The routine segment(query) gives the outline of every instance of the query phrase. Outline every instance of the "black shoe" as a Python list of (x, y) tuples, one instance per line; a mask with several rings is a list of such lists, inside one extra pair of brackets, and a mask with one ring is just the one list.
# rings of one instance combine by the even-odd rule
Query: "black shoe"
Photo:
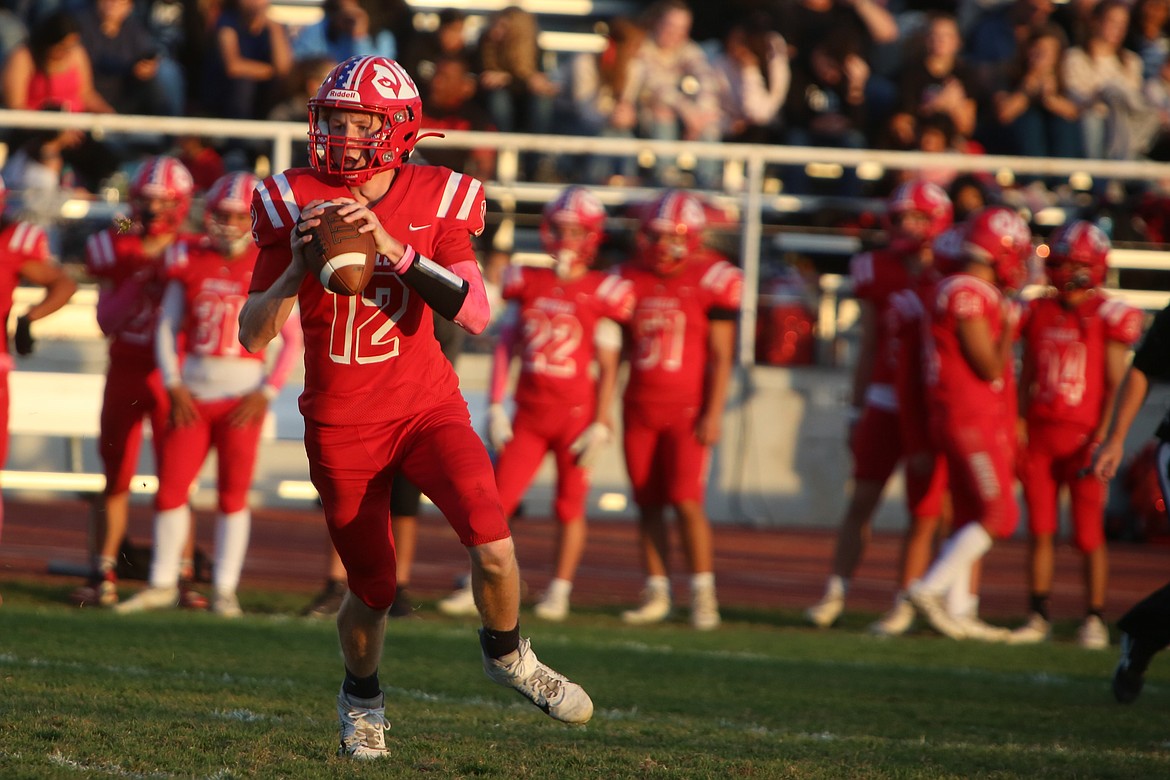
[(315, 596), (313, 600), (301, 613), (302, 617), (319, 618), (324, 618), (336, 615), (339, 610), (342, 600), (348, 589), (344, 581), (329, 580), (323, 590)]
[(1112, 685), (1114, 696), (1119, 703), (1126, 704), (1133, 702), (1140, 695), (1144, 682), (1144, 675), (1152, 655), (1129, 634), (1123, 632), (1120, 639), (1121, 655), (1113, 676)]
[(407, 588), (404, 586), (399, 586), (396, 591), (395, 599), (389, 610), (389, 616), (392, 618), (407, 618), (415, 616), (415, 608), (411, 601)]

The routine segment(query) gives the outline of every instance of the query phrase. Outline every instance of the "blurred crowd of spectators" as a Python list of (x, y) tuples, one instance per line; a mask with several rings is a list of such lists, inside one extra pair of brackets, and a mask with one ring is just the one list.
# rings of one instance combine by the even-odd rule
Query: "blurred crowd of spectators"
[[(269, 0), (6, 0), (0, 4), (0, 97), (9, 108), (294, 120), (305, 117), (304, 101), (331, 65), (353, 54), (379, 54), (399, 59), (420, 84), (429, 127), (670, 139), (1064, 157), (1170, 160), (1170, 0), (957, 0), (729, 0), (720, 4), (630, 1), (631, 13), (599, 24), (606, 46), (598, 53), (544, 52), (540, 46), (541, 18), (513, 6), (481, 18), (451, 8), (429, 17), (434, 29), (415, 30), (415, 14), (403, 0), (323, 0), (321, 21), (293, 28), (273, 20)], [(96, 140), (83, 132), (12, 134), (8, 172), (13, 187), (63, 172), (68, 184), (93, 193), (151, 138)], [(602, 157), (567, 161), (534, 155), (523, 162), (525, 176), (594, 184), (632, 182), (718, 188), (723, 182), (718, 161)], [(181, 138), (179, 148), (201, 182), (252, 160), (220, 160), (216, 144)], [(434, 150), (437, 161), (490, 177), (495, 162), (490, 152)], [(799, 165), (782, 171), (785, 190), (800, 193), (814, 187)], [(859, 194), (861, 185), (849, 170), (833, 186), (839, 194)], [(954, 172), (931, 171), (940, 184), (951, 185)]]

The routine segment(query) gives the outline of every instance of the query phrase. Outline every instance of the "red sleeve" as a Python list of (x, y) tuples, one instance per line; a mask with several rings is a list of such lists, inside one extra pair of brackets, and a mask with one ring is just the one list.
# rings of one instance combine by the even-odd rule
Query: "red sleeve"
[(628, 323), (632, 318), (633, 312), (636, 301), (632, 282), (617, 275), (607, 274), (598, 287), (597, 296), (602, 304), (602, 316), (613, 320), (619, 323)]
[(9, 241), (8, 250), (20, 258), (22, 262), (46, 262), (50, 256), (47, 236), (42, 228), (34, 224), (22, 221), (16, 223)]
[(163, 265), (163, 277), (165, 281), (175, 280), (186, 283), (189, 266), (189, 246), (186, 241), (182, 240), (173, 243), (164, 250)]
[[(283, 175), (264, 179), (253, 192), (251, 211), (253, 239), (260, 249), (254, 269), (249, 292), (256, 292), (268, 289), (291, 262), (291, 248), (289, 244), (289, 235), (299, 216), (299, 209)], [(284, 188), (280, 187), (283, 179)]]
[(514, 300), (520, 297), (527, 281), (523, 266), (517, 265), (510, 265), (505, 269), (502, 284), (501, 295), (504, 300)]
[(1101, 313), (1106, 327), (1106, 339), (1117, 341), (1131, 347), (1140, 339), (1144, 322), (1144, 313), (1119, 301), (1111, 300), (1105, 302), (1101, 309)]
[(87, 273), (91, 276), (99, 278), (110, 278), (116, 266), (116, 260), (111, 233), (108, 229), (92, 235), (86, 240), (85, 265)]
[(854, 298), (865, 299), (871, 297), (874, 292), (874, 285), (876, 281), (875, 260), (873, 252), (865, 252), (854, 256), (850, 261), (849, 274)]
[(707, 310), (718, 309), (732, 311), (738, 311), (741, 305), (743, 282), (743, 275), (741, 269), (724, 260), (718, 260), (707, 269), (700, 280), (700, 286), (707, 295)]

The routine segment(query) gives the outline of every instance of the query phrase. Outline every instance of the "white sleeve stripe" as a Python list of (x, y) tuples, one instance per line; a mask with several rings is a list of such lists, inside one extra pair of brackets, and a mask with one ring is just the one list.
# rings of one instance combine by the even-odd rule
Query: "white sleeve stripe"
[(283, 222), (273, 202), (270, 192), (266, 186), (261, 185), (259, 189), (261, 201), (268, 215), (270, 221), (273, 227), (278, 229), (283, 227)]
[(618, 283), (618, 279), (611, 275), (607, 275), (602, 280), (598, 286), (596, 293), (597, 297), (601, 299), (605, 299), (609, 296), (613, 289)]
[(463, 175), (456, 172), (452, 172), (447, 180), (438, 210), (436, 216), (441, 219), (446, 217), (458, 188)]
[(28, 224), (24, 222), (18, 222), (11, 236), (9, 246), (9, 250), (16, 252), (22, 253), (27, 251), (27, 242)]
[(294, 224), (299, 221), (300, 210), (290, 184), (284, 174), (278, 174), (272, 177), (279, 190), (282, 200), (286, 207), (292, 223)]
[(101, 265), (105, 267), (113, 267), (115, 260), (115, 255), (113, 246), (112, 237), (109, 231), (104, 231), (98, 236), (99, 249), (99, 253), (101, 257)]
[(479, 180), (472, 178), (471, 183), (465, 196), (462, 204), (456, 216), (457, 219), (466, 220), (476, 199), (477, 194), (482, 186)]

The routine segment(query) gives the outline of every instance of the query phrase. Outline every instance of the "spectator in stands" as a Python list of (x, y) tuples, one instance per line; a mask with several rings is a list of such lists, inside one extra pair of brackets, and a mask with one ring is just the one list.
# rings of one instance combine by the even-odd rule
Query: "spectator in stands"
[[(306, 101), (316, 93), (321, 83), (336, 64), (329, 56), (315, 56), (295, 62), (287, 79), (288, 85), (285, 90), (288, 96), (270, 110), (266, 118), (271, 121), (304, 122)], [(307, 145), (295, 144), (292, 150), (292, 161), (295, 166), (309, 166)]]
[(1154, 160), (1163, 161), (1170, 160), (1170, 59), (1167, 59), (1161, 66), (1155, 77), (1147, 80), (1143, 88), (1144, 95), (1151, 109), (1158, 119), (1158, 127), (1147, 156)]
[(964, 54), (964, 58), (974, 70), (981, 94), (989, 94), (1006, 82), (1016, 61), (1020, 45), (1031, 37), (1032, 33), (1050, 22), (1054, 8), (1053, 0), (1015, 0), (986, 8), (974, 22), (967, 38)]
[(22, 44), (27, 40), (28, 31), (21, 19), (12, 12), (6, 9), (0, 9), (0, 67), (7, 61), (8, 57)]
[[(113, 109), (94, 88), (90, 60), (81, 44), (77, 24), (69, 14), (57, 13), (49, 16), (32, 30), (27, 44), (19, 46), (9, 58), (0, 74), (5, 108), (112, 113)], [(97, 142), (87, 132), (79, 143), (61, 147), (61, 154), (80, 185), (90, 192), (96, 192), (104, 179), (117, 169), (118, 160), (108, 148)]]
[(935, 13), (928, 18), (922, 30), (920, 54), (911, 57), (899, 74), (898, 89), (901, 99), (890, 125), (897, 146), (904, 146), (905, 142), (918, 134), (918, 121), (937, 114), (947, 115), (958, 135), (969, 138), (974, 133), (976, 121), (975, 81), (972, 72), (958, 56), (961, 43), (958, 26), (954, 16), (949, 14)]
[(1170, 0), (1138, 0), (1132, 6), (1131, 19), (1125, 46), (1137, 53), (1143, 62), (1142, 73), (1144, 79), (1156, 78), (1162, 65), (1170, 54), (1170, 35), (1168, 35), (1168, 23), (1170, 23)]
[[(617, 16), (608, 21), (606, 48), (598, 54), (583, 52), (573, 57), (569, 64), (563, 92), (562, 132), (576, 135), (631, 138), (636, 121), (633, 105), (618, 103), (630, 76), (630, 65), (645, 36), (645, 29), (629, 17)], [(585, 181), (596, 184), (633, 182), (637, 176), (637, 165), (634, 156), (591, 155), (585, 169)]]
[(371, 31), (369, 15), (361, 6), (358, 0), (325, 0), (322, 4), (323, 18), (317, 23), (303, 27), (292, 41), (293, 54), (296, 61), (311, 57), (329, 57), (336, 63), (357, 55), (375, 55), (395, 59), (397, 52), (397, 46), (392, 33), (386, 29)]
[(875, 43), (892, 43), (898, 38), (898, 26), (894, 17), (887, 8), (887, 3), (874, 0), (788, 0), (778, 15), (793, 57), (802, 67), (807, 67), (815, 44), (826, 39), (845, 37), (856, 47), (861, 57), (867, 61)]
[(755, 14), (731, 26), (724, 39), (723, 51), (715, 60), (714, 65), (724, 82), (723, 109), (725, 123), (724, 138), (729, 141), (751, 143), (774, 143), (780, 140), (781, 110), (787, 97), (791, 76), (787, 46), (783, 37), (771, 30), (766, 14)]
[(207, 192), (215, 181), (226, 172), (224, 162), (218, 151), (204, 137), (196, 135), (185, 135), (177, 138), (178, 158), (188, 169), (193, 177), (195, 194)]
[[(624, 116), (635, 114), (639, 136), (662, 140), (718, 141), (721, 137), (723, 122), (717, 77), (704, 51), (691, 37), (692, 13), (683, 0), (662, 0), (649, 11), (649, 34), (641, 45), (630, 67), (630, 73), (617, 109)], [(695, 182), (699, 187), (712, 188), (720, 183), (720, 166), (717, 160), (700, 159), (694, 170)], [(655, 174), (658, 183), (670, 183), (679, 176), (672, 160), (661, 157), (655, 161)]]
[[(866, 148), (867, 140), (864, 130), (867, 118), (865, 98), (866, 84), (869, 78), (869, 67), (849, 38), (843, 35), (827, 37), (812, 44), (806, 65), (796, 65), (785, 108), (786, 142), (791, 145), (842, 148)], [(794, 166), (787, 182), (795, 193), (808, 192), (808, 182), (803, 166)], [(843, 189), (846, 194), (857, 194), (859, 190), (853, 169), (847, 169), (844, 175)]]
[(977, 174), (960, 174), (952, 180), (948, 189), (948, 194), (952, 202), (953, 207), (955, 224), (963, 223), (970, 216), (996, 201), (996, 185), (993, 179), (983, 177)]
[[(476, 81), (465, 58), (441, 54), (435, 63), (435, 71), (423, 103), (424, 109), (422, 124), (423, 129), (441, 132), (445, 130), (492, 131), (496, 129), (486, 111), (473, 100), (476, 90)], [(482, 180), (488, 180), (494, 175), (495, 161), (495, 150), (490, 148), (471, 149), (431, 145), (421, 150), (429, 164), (441, 165)]]
[[(31, 330), (32, 323), (57, 311), (69, 301), (76, 289), (76, 283), (52, 259), (45, 233), (38, 227), (3, 215), (7, 192), (4, 182), (0, 181), (0, 248), (0, 265), (3, 269), (0, 279), (0, 322), (4, 323), (6, 333), (12, 306), (13, 290), (22, 282), (45, 288), (44, 296), (19, 316), (15, 324), (14, 345), (17, 355), (24, 357), (32, 354), (35, 344)], [(14, 364), (9, 352), (8, 337), (0, 341), (0, 468), (5, 464), (8, 448), (9, 393), (8, 386), (9, 374)], [(3, 506), (0, 502), (0, 530), (3, 525)]]
[(281, 25), (269, 17), (269, 0), (225, 0), (224, 8), (215, 25), (215, 45), (205, 63), (203, 108), (213, 114), (234, 119), (262, 119), (276, 103), (282, 79), (291, 71), (292, 55), (287, 33)]
[(471, 61), (475, 54), (465, 38), (466, 15), (463, 11), (453, 8), (446, 8), (438, 14), (438, 26), (434, 31), (418, 33), (408, 46), (400, 42), (399, 48), (405, 49), (405, 56), (400, 62), (408, 73), (415, 74), (415, 81), (421, 92), (425, 94), (428, 84), (434, 73), (436, 60), (442, 55), (455, 56), (464, 56)]
[(83, 143), (84, 133), (78, 130), (34, 130), (15, 133), (8, 139), (10, 154), (3, 170), (4, 179), (12, 190), (20, 193), (20, 218), (39, 227), (48, 234), (52, 253), (59, 254), (59, 236), (56, 229), (60, 221), (61, 207), (66, 200), (78, 194), (64, 183), (64, 152)]
[[(492, 18), (479, 40), (477, 51), (477, 63), (479, 71), (479, 95), (500, 132), (549, 133), (552, 129), (554, 98), (560, 88), (542, 71), (541, 54), (538, 42), (539, 27), (535, 15), (513, 6), (500, 11)], [(551, 174), (552, 159), (547, 155), (526, 155), (524, 159), (525, 174), (529, 178), (548, 178)]]
[(1132, 159), (1146, 150), (1156, 129), (1157, 117), (1150, 111), (1142, 93), (1142, 61), (1136, 53), (1124, 48), (1123, 44), (1130, 16), (1128, 6), (1121, 0), (1104, 0), (1093, 9), (1088, 37), (1084, 45), (1070, 48), (1066, 53), (1063, 65), (1064, 81), (1071, 97), (1081, 109), (1080, 124), (1085, 155), (1090, 158)]
[(94, 86), (98, 93), (119, 113), (179, 115), (183, 112), (184, 85), (181, 72), (173, 61), (164, 64), (159, 45), (143, 23), (133, 15), (133, 0), (93, 0), (93, 6), (77, 16), (81, 41), (92, 63)]
[(999, 136), (1005, 143), (1003, 152), (1036, 157), (1080, 157), (1082, 152), (1078, 120), (1082, 110), (1070, 96), (1061, 66), (1067, 46), (1063, 31), (1056, 24), (1047, 24), (1034, 30), (1021, 47), (1014, 71), (1007, 82), (994, 96), (995, 120), (1002, 130)]

